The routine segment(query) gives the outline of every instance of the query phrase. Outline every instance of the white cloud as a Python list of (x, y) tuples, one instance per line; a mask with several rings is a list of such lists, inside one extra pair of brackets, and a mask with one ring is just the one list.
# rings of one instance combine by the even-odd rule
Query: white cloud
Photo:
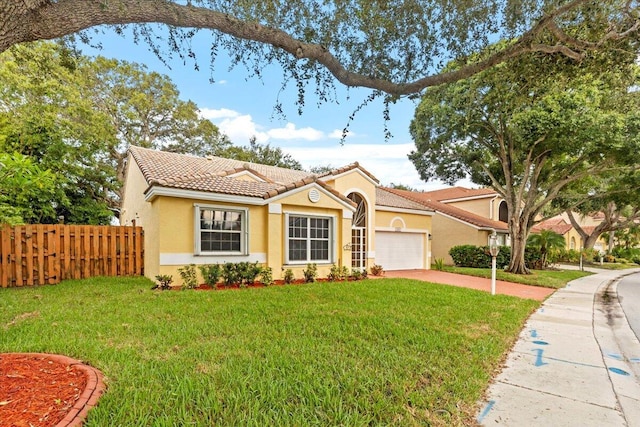
[(297, 129), (295, 124), (291, 123), (287, 123), (284, 128), (277, 128), (267, 131), (267, 135), (272, 138), (278, 140), (297, 140), (316, 141), (325, 138), (324, 132), (308, 127)]
[(199, 110), (201, 117), (214, 121), (218, 119), (225, 118), (231, 118), (240, 116), (240, 113), (236, 112), (236, 111), (224, 108), (218, 109), (202, 108)]
[(228, 83), (228, 81), (223, 79), (223, 80), (218, 81), (217, 83), (221, 85), (224, 85)]
[[(328, 136), (329, 138), (341, 140), (343, 135), (343, 130), (341, 129), (334, 129)], [(357, 134), (351, 131), (347, 131), (346, 136), (349, 137), (353, 137)]]
[[(392, 183), (406, 185), (421, 190), (427, 190), (445, 187), (441, 182), (424, 183), (420, 178), (414, 166), (406, 155), (416, 147), (411, 143), (382, 143), (356, 144), (347, 142), (342, 145), (334, 140), (342, 138), (342, 130), (337, 129), (327, 134), (320, 130), (311, 127), (297, 128), (295, 124), (289, 122), (283, 127), (269, 129), (256, 123), (250, 115), (227, 109), (204, 109), (200, 110), (202, 116), (210, 119), (237, 145), (246, 145), (253, 135), (260, 144), (270, 143), (273, 147), (278, 147), (298, 161), (307, 169), (314, 166), (324, 166), (341, 167), (357, 161), (363, 167), (371, 173), (385, 186)], [(348, 132), (349, 138), (356, 135), (352, 132)]]

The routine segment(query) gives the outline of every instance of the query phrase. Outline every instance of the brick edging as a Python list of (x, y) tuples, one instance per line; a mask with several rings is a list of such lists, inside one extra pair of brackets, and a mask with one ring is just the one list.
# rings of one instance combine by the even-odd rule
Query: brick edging
[(81, 427), (90, 409), (97, 405), (98, 400), (107, 388), (103, 380), (103, 374), (97, 369), (86, 364), (81, 361), (63, 355), (43, 353), (4, 353), (7, 354), (32, 356), (45, 358), (74, 368), (83, 371), (87, 379), (87, 385), (72, 408), (67, 414), (55, 427)]

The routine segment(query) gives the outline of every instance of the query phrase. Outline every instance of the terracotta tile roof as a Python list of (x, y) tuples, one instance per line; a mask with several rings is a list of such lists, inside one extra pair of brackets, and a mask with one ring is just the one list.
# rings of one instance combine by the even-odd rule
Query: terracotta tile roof
[(470, 212), (438, 201), (431, 198), (429, 192), (416, 192), (387, 188), (386, 190), (421, 204), (430, 209), (455, 218), (481, 228), (494, 229), (497, 231), (508, 231), (508, 225), (504, 222), (492, 220)]
[(381, 206), (397, 208), (417, 210), (424, 211), (431, 211), (431, 209), (425, 208), (425, 206), (407, 198), (394, 193), (388, 189), (383, 187), (376, 187), (376, 206)]
[(560, 216), (556, 216), (543, 221), (539, 223), (532, 227), (531, 232), (537, 233), (543, 230), (550, 230), (555, 232), (561, 235), (565, 234), (572, 229), (572, 224), (568, 223)]
[(422, 194), (428, 195), (429, 199), (446, 203), (447, 201), (471, 197), (477, 197), (484, 196), (489, 197), (497, 195), (496, 191), (490, 188), (471, 189), (463, 187), (458, 186), (437, 190), (422, 192)]
[[(255, 197), (267, 199), (297, 188), (310, 184), (315, 183), (349, 205), (355, 206), (354, 203), (308, 172), (291, 170), (272, 166), (249, 163), (217, 157), (211, 157), (205, 158), (148, 149), (132, 146), (129, 151), (142, 172), (149, 186), (157, 185), (165, 187), (242, 196)], [(242, 171), (249, 171), (266, 182), (237, 179), (229, 176)]]
[(358, 162), (354, 162), (354, 163), (341, 167), (319, 175), (318, 177), (324, 180), (326, 180), (331, 177), (335, 177), (336, 176), (354, 169), (358, 169), (375, 182), (379, 184), (379, 180), (372, 174), (362, 167)]

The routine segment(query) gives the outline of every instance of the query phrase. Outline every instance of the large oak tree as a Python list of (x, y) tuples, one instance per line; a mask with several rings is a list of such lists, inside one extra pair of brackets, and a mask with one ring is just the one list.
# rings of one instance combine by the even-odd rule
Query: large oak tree
[[(372, 88), (378, 94), (384, 92), (392, 98), (418, 93), (427, 87), (462, 79), (522, 54), (531, 52), (558, 53), (579, 62), (585, 54), (606, 45), (609, 49), (618, 42), (636, 35), (640, 26), (637, 0), (549, 0), (537, 1), (499, 0), (410, 0), (395, 2), (372, 0), (325, 1), (301, 0), (229, 1), (217, 0), (143, 0), (3, 0), (0, 4), (0, 53), (15, 44), (76, 34), (86, 40), (92, 35), (87, 29), (108, 25), (120, 32), (131, 23), (136, 40), (147, 43), (160, 55), (178, 54), (185, 58), (195, 56), (190, 41), (199, 30), (210, 31), (212, 61), (220, 51), (226, 51), (235, 64), (244, 63), (251, 72), (259, 73), (266, 64), (278, 62), (284, 67), (284, 81), (296, 81), (302, 94), (307, 82), (318, 84), (320, 99), (329, 95), (335, 78), (344, 85)], [(467, 58), (485, 48), (497, 39), (512, 40), (485, 56), (454, 70), (444, 70), (442, 65), (453, 59)], [(567, 30), (576, 25), (584, 30), (578, 36)], [(165, 32), (155, 24), (164, 24)]]
[(417, 147), (410, 157), (423, 179), (438, 178), (451, 183), (468, 176), (474, 183), (492, 187), (505, 199), (508, 209), (508, 224), (511, 237), (512, 255), (508, 270), (514, 273), (528, 273), (524, 260), (524, 249), (530, 229), (544, 209), (566, 189), (578, 181), (624, 173), (639, 166), (636, 156), (640, 149), (637, 127), (640, 119), (638, 94), (629, 90), (637, 83), (637, 69), (634, 63), (635, 57), (615, 58), (607, 55), (590, 58), (580, 69), (568, 65), (563, 57), (532, 54), (502, 64), (463, 81), (428, 89), (416, 112), (410, 128)]

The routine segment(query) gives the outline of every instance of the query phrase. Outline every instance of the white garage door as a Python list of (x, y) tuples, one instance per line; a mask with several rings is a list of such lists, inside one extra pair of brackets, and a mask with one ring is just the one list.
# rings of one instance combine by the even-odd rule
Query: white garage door
[(386, 270), (419, 269), (425, 268), (424, 263), (424, 238), (425, 234), (413, 233), (385, 232), (379, 231), (375, 233), (376, 239), (375, 244), (376, 264), (380, 265)]

